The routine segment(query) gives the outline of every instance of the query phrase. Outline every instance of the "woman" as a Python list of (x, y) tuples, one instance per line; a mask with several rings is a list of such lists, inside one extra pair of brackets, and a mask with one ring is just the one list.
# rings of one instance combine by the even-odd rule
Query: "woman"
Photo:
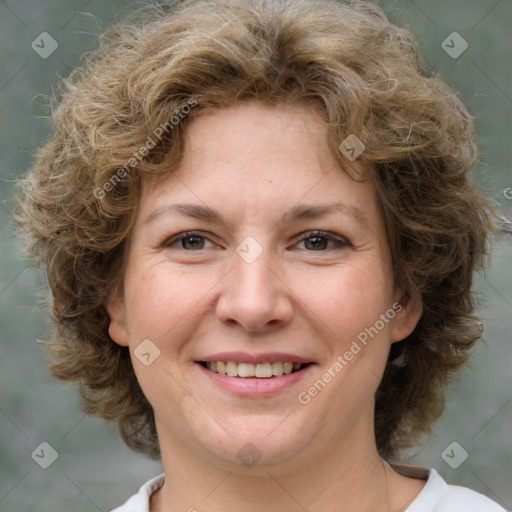
[(497, 503), (468, 489), (448, 485), (435, 470), (398, 464), (401, 450), (414, 445), (442, 413), (444, 385), (467, 360), (469, 350), (482, 334), (474, 314), (471, 290), (472, 272), (484, 263), (493, 226), (489, 205), (470, 180), (469, 172), (476, 159), (473, 125), (467, 110), (438, 76), (426, 73), (411, 33), (392, 24), (381, 10), (372, 3), (322, 0), (189, 0), (167, 8), (156, 8), (107, 32), (98, 51), (68, 78), (59, 107), (53, 114), (56, 130), (21, 187), (17, 216), (32, 254), (46, 267), (53, 296), (55, 337), (48, 345), (54, 377), (79, 382), (86, 412), (117, 422), (124, 441), (135, 450), (163, 459), (164, 474), (150, 480), (118, 512), (259, 510), (376, 512), (503, 511)]

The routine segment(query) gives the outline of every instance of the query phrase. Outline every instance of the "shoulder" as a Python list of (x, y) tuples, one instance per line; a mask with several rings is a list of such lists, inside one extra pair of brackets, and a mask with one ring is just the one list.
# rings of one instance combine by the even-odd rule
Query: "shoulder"
[(447, 490), (440, 499), (432, 512), (454, 512), (458, 510), (462, 511), (483, 512), (507, 512), (498, 503), (483, 495), (464, 487), (448, 485)]
[(507, 512), (504, 508), (494, 501), (483, 495), (467, 488), (448, 484), (435, 470), (421, 467), (402, 464), (391, 464), (394, 470), (403, 475), (415, 478), (422, 478), (427, 480), (424, 487), (414, 500), (404, 512)]
[(142, 485), (137, 493), (130, 498), (122, 505), (111, 511), (112, 512), (149, 512), (149, 508), (150, 498), (153, 493), (163, 485), (165, 475), (161, 474)]

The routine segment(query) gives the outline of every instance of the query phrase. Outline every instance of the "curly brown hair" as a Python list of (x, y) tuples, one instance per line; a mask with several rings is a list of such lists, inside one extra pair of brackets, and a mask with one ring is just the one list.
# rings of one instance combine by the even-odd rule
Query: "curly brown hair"
[[(182, 156), (184, 132), (191, 119), (210, 110), (248, 101), (320, 106), (329, 128), (329, 142), (340, 163), (348, 164), (337, 146), (351, 133), (364, 143), (365, 149), (359, 160), (374, 163), (372, 176), (384, 214), (392, 254), (396, 284), (421, 297), (424, 311), (413, 333), (401, 342), (392, 344), (385, 372), (376, 396), (375, 428), (378, 451), (385, 457), (399, 457), (401, 448), (413, 446), (443, 412), (443, 389), (468, 358), (471, 346), (482, 336), (471, 291), (473, 271), (484, 266), (494, 225), (490, 205), (468, 173), (478, 159), (472, 117), (449, 86), (437, 74), (427, 71), (411, 32), (392, 23), (382, 9), (370, 2), (351, 0), (187, 0), (164, 6), (149, 6), (110, 29), (100, 38), (100, 44), (63, 83), (59, 105), (53, 113), (54, 135), (40, 150), (29, 176), (21, 181), (15, 216), (30, 254), (47, 269), (52, 298), (53, 338), (47, 345), (51, 374), (60, 379), (79, 382), (85, 412), (116, 421), (122, 438), (133, 449), (157, 457), (159, 450), (153, 411), (136, 380), (128, 349), (113, 342), (108, 334), (109, 318), (105, 305), (111, 291), (122, 283), (125, 248), (137, 210), (142, 182), (149, 177), (175, 170)], [(175, 125), (168, 122), (188, 105), (195, 105)]]

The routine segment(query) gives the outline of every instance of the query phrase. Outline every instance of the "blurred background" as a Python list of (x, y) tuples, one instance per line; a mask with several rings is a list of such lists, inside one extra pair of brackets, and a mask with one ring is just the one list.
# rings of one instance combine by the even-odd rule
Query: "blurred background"
[[(23, 258), (13, 229), (11, 213), (16, 180), (31, 167), (36, 149), (50, 136), (48, 100), (57, 81), (76, 66), (82, 53), (95, 48), (102, 29), (142, 5), (138, 2), (126, 0), (0, 0), (0, 264), (0, 512), (80, 512), (109, 511), (135, 493), (144, 482), (161, 472), (161, 464), (129, 451), (104, 421), (87, 417), (81, 412), (77, 388), (54, 380), (46, 371), (43, 353), (36, 340), (49, 337), (44, 315), (38, 308), (39, 297), (44, 294), (45, 277)], [(485, 329), (485, 342), (476, 347), (471, 363), (461, 378), (448, 389), (446, 413), (423, 448), (409, 454), (405, 461), (435, 468), (449, 483), (467, 486), (490, 497), (512, 510), (512, 357), (511, 330), (512, 304), (512, 235), (500, 234), (492, 268), (487, 275), (480, 275), (474, 280)], [(438, 71), (458, 92), (476, 121), (481, 153), (475, 175), (508, 218), (512, 218), (511, 125), (512, 116), (511, 57), (511, 0), (380, 0), (380, 4), (395, 22), (409, 27), (417, 37), (428, 68)], [(47, 469), (39, 466), (57, 457)]]

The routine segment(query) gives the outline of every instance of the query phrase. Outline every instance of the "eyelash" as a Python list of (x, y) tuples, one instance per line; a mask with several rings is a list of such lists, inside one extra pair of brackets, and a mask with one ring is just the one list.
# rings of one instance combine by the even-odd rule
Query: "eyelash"
[[(303, 234), (302, 238), (297, 243), (297, 244), (306, 240), (314, 238), (324, 238), (337, 244), (338, 248), (352, 245), (344, 238), (325, 231), (313, 230), (314, 231), (309, 231)], [(164, 242), (163, 247), (166, 248), (171, 248), (173, 244), (174, 244), (188, 238), (194, 238), (209, 239), (202, 232), (196, 231), (187, 231), (174, 236)], [(197, 252), (203, 249), (201, 249), (196, 251), (183, 248), (184, 247), (179, 247), (179, 249), (189, 252)], [(311, 250), (307, 252), (326, 252), (330, 249), (317, 250), (319, 251)]]

